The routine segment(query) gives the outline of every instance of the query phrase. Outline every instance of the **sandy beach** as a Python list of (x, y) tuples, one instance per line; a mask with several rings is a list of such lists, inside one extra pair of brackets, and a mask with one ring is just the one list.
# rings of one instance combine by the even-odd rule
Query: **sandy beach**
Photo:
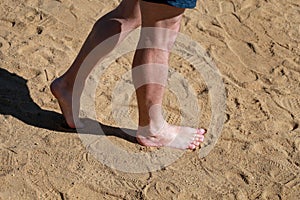
[[(119, 1), (111, 0), (1, 0), (0, 5), (0, 195), (0, 200), (51, 199), (71, 200), (76, 199), (177, 199), (232, 199), (296, 200), (300, 199), (300, 8), (300, 2), (296, 0), (199, 0), (195, 9), (186, 10), (182, 22), (181, 33), (202, 46), (211, 58), (220, 72), (226, 93), (226, 107), (223, 128), (220, 136), (210, 152), (204, 158), (199, 158), (199, 154), (211, 145), (209, 140), (215, 137), (208, 131), (206, 140), (201, 149), (184, 152), (182, 156), (160, 170), (141, 173), (130, 173), (107, 166), (91, 153), (76, 132), (66, 127), (57, 101), (50, 92), (49, 86), (52, 81), (66, 71), (74, 59), (96, 20), (118, 5)], [(119, 128), (125, 128), (134, 132), (138, 120), (136, 97), (128, 89), (126, 113), (112, 106), (113, 92), (120, 81), (129, 84), (122, 76), (131, 69), (133, 51), (114, 60), (102, 73), (96, 90), (94, 106), (97, 113), (96, 120), (101, 123), (111, 142), (124, 150), (137, 153), (154, 152), (159, 149), (142, 147), (134, 138), (124, 136)], [(195, 93), (195, 103), (201, 112), (199, 116), (189, 112), (192, 107), (183, 107), (173, 90), (168, 89), (164, 98), (165, 117), (169, 123), (197, 127), (209, 127), (212, 116), (210, 89), (194, 66), (181, 57), (172, 53), (170, 67), (184, 78)], [(170, 85), (176, 85), (180, 93), (185, 93), (186, 83), (170, 81)], [(193, 98), (187, 95), (185, 99)]]

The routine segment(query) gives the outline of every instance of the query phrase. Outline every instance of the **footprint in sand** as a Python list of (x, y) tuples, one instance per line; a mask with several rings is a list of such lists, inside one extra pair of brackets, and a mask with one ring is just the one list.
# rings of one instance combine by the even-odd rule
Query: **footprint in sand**
[(298, 150), (299, 152), (300, 150), (300, 137), (296, 138), (294, 142), (295, 146)]
[(221, 12), (222, 13), (233, 13), (235, 10), (235, 5), (231, 2), (225, 1), (221, 1), (220, 3), (219, 1), (219, 5)]
[(182, 190), (179, 186), (172, 182), (156, 181), (154, 182), (150, 183), (152, 184), (146, 186), (145, 191), (145, 195), (146, 199), (170, 199), (178, 197)]
[(31, 186), (36, 192), (38, 196), (38, 199), (59, 199), (60, 195), (58, 193), (54, 188), (50, 182), (46, 171), (40, 166), (28, 165), (26, 169), (26, 174), (24, 174), (25, 179)]
[(2, 37), (0, 35), (0, 52), (3, 52), (7, 50), (8, 48), (9, 50), (10, 45), (8, 41)]
[(17, 150), (14, 150), (16, 149), (12, 147), (10, 148), (4, 149), (0, 149), (0, 155), (1, 153), (0, 162), (0, 177), (3, 176), (5, 176), (12, 173), (16, 170), (20, 170), (26, 164), (28, 160), (28, 154)]
[(265, 200), (271, 199), (274, 200), (278, 200), (282, 199), (282, 191), (279, 185), (272, 183), (266, 187), (265, 188), (263, 192), (262, 193), (261, 198)]
[(1, 168), (0, 172), (0, 176), (4, 176), (8, 174), (13, 171), (13, 166), (12, 168), (13, 162), (13, 157), (12, 153), (6, 150), (1, 149), (0, 152), (1, 152), (0, 167)]
[(300, 117), (300, 97), (292, 96), (286, 96), (288, 97), (284, 97), (279, 100), (279, 104), (286, 109), (292, 113), (293, 113), (294, 116), (299, 117)]

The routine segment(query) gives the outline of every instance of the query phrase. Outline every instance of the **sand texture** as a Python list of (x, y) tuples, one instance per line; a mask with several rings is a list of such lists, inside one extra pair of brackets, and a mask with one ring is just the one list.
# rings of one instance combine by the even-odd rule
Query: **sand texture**
[[(172, 164), (158, 171), (141, 173), (126, 173), (106, 166), (100, 162), (89, 152), (76, 132), (65, 127), (57, 101), (51, 94), (49, 84), (69, 67), (96, 20), (119, 4), (117, 0), (1, 0), (0, 5), (0, 194), (0, 200), (15, 199), (111, 199), (237, 199), (300, 200), (300, 5), (299, 0), (199, 0), (196, 9), (186, 10), (182, 23), (181, 32), (200, 44), (209, 54), (221, 73), (226, 93), (226, 117), (221, 136), (210, 153), (205, 158), (199, 159), (200, 150), (186, 152)], [(129, 106), (125, 105), (127, 112), (121, 109), (114, 109), (111, 103), (113, 98), (112, 92), (121, 81), (130, 88), (130, 83), (122, 76), (130, 69), (133, 53), (131, 52), (113, 61), (100, 77), (95, 96), (96, 102), (89, 102), (95, 105), (98, 121), (105, 126), (110, 135), (108, 139), (114, 144), (126, 150), (138, 153), (156, 151), (156, 148), (145, 148), (136, 143), (134, 138), (124, 138), (117, 127), (134, 130), (137, 119), (137, 105), (132, 90), (125, 91)], [(197, 70), (180, 56), (172, 55), (170, 66), (184, 78), (195, 93), (197, 105), (201, 111), (199, 117), (180, 108), (180, 103), (175, 93), (169, 89), (164, 97), (165, 115), (168, 122), (196, 127), (208, 127), (212, 116), (210, 90)], [(180, 94), (185, 94), (187, 87), (186, 83), (169, 81), (176, 86)], [(213, 136), (208, 133), (206, 145)], [(185, 99), (193, 98), (187, 93)], [(194, 108), (190, 103), (187, 107)]]

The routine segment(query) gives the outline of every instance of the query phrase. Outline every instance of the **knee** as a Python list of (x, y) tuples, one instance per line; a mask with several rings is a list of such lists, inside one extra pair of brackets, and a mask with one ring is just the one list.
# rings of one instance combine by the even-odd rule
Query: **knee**
[(171, 18), (160, 19), (154, 18), (147, 18), (145, 16), (142, 20), (142, 26), (145, 27), (153, 27), (169, 29), (174, 31), (178, 31), (180, 27), (181, 21), (182, 16), (180, 14), (179, 16), (175, 16)]
[(142, 1), (140, 6), (142, 15), (142, 26), (145, 27), (153, 27), (164, 28), (176, 31), (178, 31), (180, 26), (181, 19), (185, 9), (173, 7), (168, 5), (152, 3), (146, 1)]
[[(128, 14), (126, 10), (126, 12), (118, 8), (116, 8), (116, 9), (108, 13), (96, 21), (93, 27), (93, 29), (96, 33), (99, 30), (103, 29), (103, 27), (108, 27), (106, 28), (112, 29), (116, 28), (117, 30), (114, 31), (120, 31), (121, 28), (124, 27), (127, 29), (134, 29), (140, 26), (141, 24), (141, 18), (139, 15), (135, 14)], [(112, 22), (114, 25), (116, 26), (112, 26)]]
[(138, 0), (131, 0), (129, 1), (122, 1), (120, 5), (114, 10), (116, 17), (117, 18), (124, 21), (124, 23), (128, 23), (129, 24), (133, 27), (136, 28), (140, 26), (141, 26), (142, 21), (141, 18), (140, 6), (139, 5)]

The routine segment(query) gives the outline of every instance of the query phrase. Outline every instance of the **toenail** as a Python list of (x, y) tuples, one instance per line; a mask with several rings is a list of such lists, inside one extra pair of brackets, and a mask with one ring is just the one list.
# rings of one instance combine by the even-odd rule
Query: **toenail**
[(206, 130), (205, 132), (205, 129), (198, 129), (198, 133), (202, 135), (205, 134)]
[(200, 141), (203, 142), (204, 140), (204, 136), (202, 136), (201, 138), (200, 136)]

